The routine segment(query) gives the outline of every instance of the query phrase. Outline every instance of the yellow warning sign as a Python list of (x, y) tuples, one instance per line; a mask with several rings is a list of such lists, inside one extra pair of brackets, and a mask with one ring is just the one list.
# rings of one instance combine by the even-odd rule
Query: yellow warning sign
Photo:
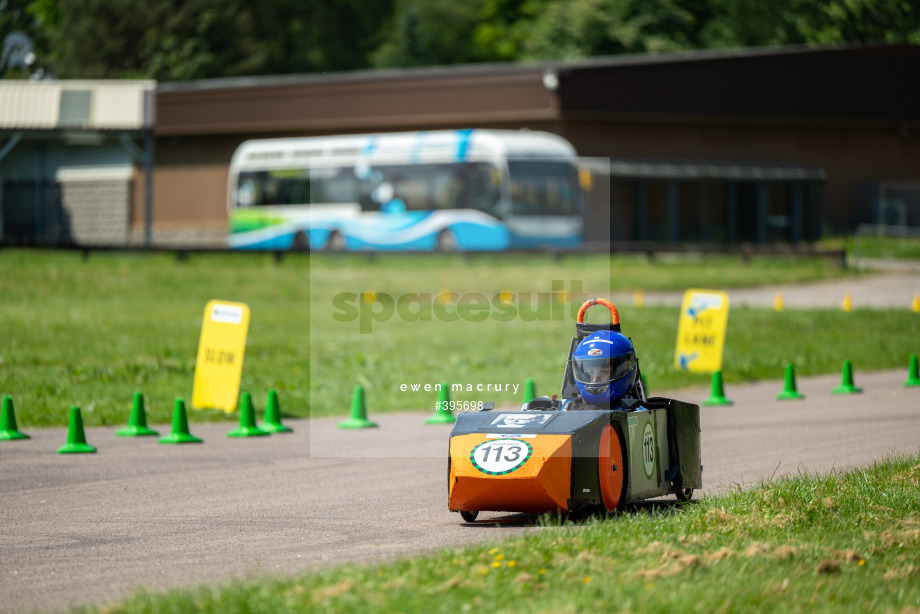
[(684, 295), (681, 309), (675, 356), (675, 368), (682, 370), (695, 372), (710, 373), (721, 370), (729, 306), (729, 298), (726, 293), (712, 290), (688, 289)]
[(233, 412), (236, 408), (250, 315), (247, 304), (212, 300), (205, 307), (195, 371), (192, 404), (196, 408), (210, 408)]

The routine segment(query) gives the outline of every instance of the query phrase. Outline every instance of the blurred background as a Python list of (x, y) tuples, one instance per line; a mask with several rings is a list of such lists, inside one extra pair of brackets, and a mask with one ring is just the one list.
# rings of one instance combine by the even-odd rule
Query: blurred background
[(797, 245), (854, 233), (865, 224), (908, 232), (920, 225), (920, 69), (920, 5), (886, 0), (781, 1), (765, 4), (726, 0), (452, 0), (231, 1), (0, 0), (0, 241), (5, 245), (127, 245), (227, 247), (232, 186), (227, 182), (232, 154), (243, 141), (261, 138), (474, 129), (546, 131), (567, 140), (593, 176), (585, 207), (584, 241), (716, 245)]

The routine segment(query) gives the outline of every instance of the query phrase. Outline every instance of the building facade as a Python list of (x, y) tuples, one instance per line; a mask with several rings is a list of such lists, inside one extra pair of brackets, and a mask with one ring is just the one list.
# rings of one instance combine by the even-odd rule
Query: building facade
[[(72, 240), (210, 246), (225, 246), (227, 231), (227, 171), (231, 154), (242, 141), (253, 138), (464, 128), (531, 129), (557, 133), (570, 141), (606, 189), (596, 190), (589, 209), (589, 228), (603, 227), (612, 240), (720, 243), (794, 243), (817, 239), (827, 232), (846, 233), (862, 222), (920, 226), (920, 84), (913, 76), (920, 73), (920, 47), (909, 45), (785, 48), (629, 56), (537, 64), (486, 65), (161, 83), (156, 87), (152, 187), (145, 185), (143, 167), (124, 141), (137, 142), (143, 131), (107, 140), (108, 151), (85, 155), (116, 157), (84, 165), (110, 168), (124, 162), (131, 167), (129, 180), (115, 179), (110, 189), (128, 189), (119, 218), (113, 214), (112, 230), (69, 230)], [(28, 169), (45, 164), (43, 189), (76, 202), (78, 189), (67, 151), (33, 153), (21, 139), (0, 161), (4, 220), (16, 220), (30, 199)], [(0, 153), (15, 133), (0, 105)], [(82, 218), (92, 214), (90, 205), (61, 207), (65, 214)], [(100, 201), (96, 196), (78, 196), (86, 201)]]
[(9, 81), (0, 83), (0, 242), (9, 245), (125, 244), (131, 240), (131, 205), (136, 185), (141, 187), (142, 198), (146, 198), (147, 177), (152, 177), (153, 130), (155, 121), (155, 81)]

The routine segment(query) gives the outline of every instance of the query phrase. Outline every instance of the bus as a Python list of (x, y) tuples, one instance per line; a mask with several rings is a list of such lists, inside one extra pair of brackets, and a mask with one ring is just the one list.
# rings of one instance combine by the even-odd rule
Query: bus
[(574, 147), (561, 137), (543, 132), (470, 129), (464, 130), (249, 140), (241, 144), (231, 158), (228, 189), (229, 247), (243, 249), (344, 251), (348, 250), (493, 251), (512, 249), (575, 248), (581, 245), (585, 225), (586, 189), (590, 187), (590, 172), (578, 168)]

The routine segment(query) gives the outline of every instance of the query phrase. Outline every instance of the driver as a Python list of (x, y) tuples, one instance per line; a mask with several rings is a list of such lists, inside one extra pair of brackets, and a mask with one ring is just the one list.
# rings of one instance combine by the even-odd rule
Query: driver
[[(634, 393), (638, 369), (638, 364), (633, 345), (629, 338), (619, 332), (605, 330), (595, 332), (585, 338), (577, 347), (572, 356), (572, 370), (576, 385), (584, 403), (605, 408), (616, 406), (622, 398)], [(576, 403), (575, 410), (582, 403)]]

